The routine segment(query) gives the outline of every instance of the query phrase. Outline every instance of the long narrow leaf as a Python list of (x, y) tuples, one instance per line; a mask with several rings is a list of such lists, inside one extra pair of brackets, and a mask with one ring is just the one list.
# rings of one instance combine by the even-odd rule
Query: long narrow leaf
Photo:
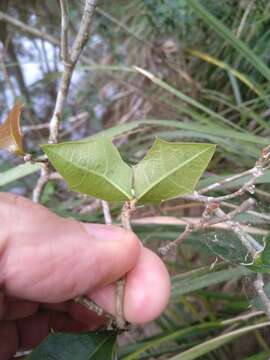
[(175, 340), (179, 341), (180, 339), (189, 337), (190, 336), (194, 336), (194, 334), (200, 333), (206, 331), (223, 328), (225, 326), (220, 323), (216, 322), (206, 323), (201, 324), (192, 326), (163, 335), (159, 336), (152, 340), (148, 341), (144, 341), (137, 350), (126, 356), (121, 359), (124, 360), (134, 360), (138, 359), (141, 354), (148, 350), (161, 345), (167, 342)]
[(270, 82), (270, 70), (266, 64), (257, 56), (255, 52), (250, 49), (246, 44), (239, 39), (235, 37), (235, 35), (220, 21), (213, 16), (205, 7), (200, 4), (198, 0), (189, 0), (187, 3), (196, 13), (198, 15), (210, 26), (214, 29), (216, 33), (220, 35), (225, 41), (236, 49), (249, 63), (253, 65), (256, 70), (260, 73)]
[(168, 360), (192, 360), (197, 358), (212, 351), (242, 335), (243, 335), (251, 331), (265, 327), (270, 326), (270, 322), (266, 322), (257, 324), (241, 328), (224, 334), (202, 343), (192, 348), (174, 356)]

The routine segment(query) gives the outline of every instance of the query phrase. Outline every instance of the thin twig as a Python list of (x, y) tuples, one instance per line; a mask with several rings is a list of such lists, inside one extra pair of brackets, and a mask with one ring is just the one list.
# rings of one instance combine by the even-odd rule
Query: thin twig
[[(247, 234), (243, 228), (238, 222), (232, 221), (232, 218), (241, 213), (245, 212), (254, 206), (254, 199), (248, 199), (239, 206), (238, 208), (227, 214), (221, 210), (219, 206), (214, 206), (206, 207), (210, 204), (207, 204), (203, 215), (200, 222), (196, 224), (191, 223), (187, 224), (185, 230), (173, 241), (163, 246), (158, 249), (158, 253), (162, 258), (166, 256), (168, 252), (182, 243), (186, 239), (190, 236), (190, 234), (196, 231), (208, 228), (218, 223), (224, 222), (227, 226), (227, 227), (233, 231), (254, 258), (258, 252), (262, 250), (261, 246), (251, 235)], [(211, 213), (216, 215), (216, 217), (211, 217)]]
[[(57, 47), (61, 47), (61, 39), (60, 39), (34, 27), (30, 26), (19, 20), (18, 20), (11, 16), (7, 14), (0, 11), (0, 20), (4, 21), (15, 27), (19, 29), (20, 31), (30, 35), (31, 36), (36, 37), (48, 42)], [(93, 61), (88, 57), (82, 55), (80, 58), (84, 63), (89, 65), (93, 65)]]
[(252, 175), (253, 169), (250, 169), (248, 170), (238, 174), (227, 177), (217, 182), (199, 190), (198, 192), (199, 194), (203, 194), (209, 191), (214, 190), (224, 185), (229, 183), (246, 176)]
[(81, 205), (78, 209), (78, 211), (80, 214), (84, 214), (91, 213), (99, 209), (100, 209), (100, 204), (101, 206), (100, 200), (94, 200), (89, 204), (85, 205)]
[[(116, 282), (116, 324), (118, 329), (125, 330), (127, 327), (127, 322), (125, 321), (124, 310), (124, 305), (125, 283), (125, 277), (124, 277)], [(130, 221), (131, 212), (135, 209), (135, 205), (136, 201), (135, 200), (131, 200), (124, 203), (121, 213), (121, 221), (123, 229), (132, 230), (131, 226)]]
[(125, 285), (125, 277), (124, 277), (116, 281), (116, 325), (118, 329), (122, 330), (126, 329), (127, 325), (126, 320), (125, 322), (124, 305)]
[[(148, 217), (138, 218), (132, 220), (132, 224), (145, 225), (168, 225), (185, 226), (188, 224), (196, 225), (201, 224), (201, 217), (183, 217), (179, 218), (171, 216), (152, 216)], [(242, 224), (241, 223), (241, 227), (245, 230), (245, 232), (249, 234), (260, 235), (264, 236), (268, 234), (268, 230), (248, 225)], [(209, 227), (215, 229), (230, 230), (229, 226), (224, 221), (224, 219), (220, 219), (217, 224), (216, 220), (215, 223), (210, 225)]]
[(60, 0), (61, 14), (61, 57), (64, 63), (69, 61), (69, 57), (68, 38), (68, 27), (69, 23), (68, 10), (68, 5), (67, 0)]
[(208, 227), (221, 222), (225, 222), (232, 219), (236, 216), (242, 213), (247, 212), (255, 206), (256, 202), (253, 198), (248, 198), (250, 199), (245, 200), (242, 204), (232, 211), (228, 213), (221, 217), (214, 218), (208, 221), (207, 223), (207, 227)]
[[(49, 142), (53, 143), (57, 143), (58, 139), (60, 121), (62, 114), (66, 98), (68, 94), (69, 87), (74, 68), (84, 46), (88, 39), (90, 26), (96, 3), (94, 0), (86, 0), (80, 27), (72, 48), (71, 54), (69, 57), (68, 42), (68, 19), (67, 0), (60, 0), (61, 10), (61, 55), (64, 67), (64, 70), (61, 79), (54, 110), (49, 126), (50, 135), (49, 136)], [(33, 202), (39, 202), (43, 188), (50, 178), (59, 178), (49, 173), (48, 164), (44, 164), (42, 168), (41, 173), (33, 192)], [(88, 298), (82, 296), (75, 299), (75, 301), (83, 305), (89, 309), (96, 312), (99, 316), (105, 312), (100, 307)], [(32, 31), (35, 35), (43, 37), (51, 42), (55, 40), (43, 33), (41, 34), (36, 32), (31, 29), (23, 27), (25, 30)], [(22, 26), (22, 24), (11, 22), (16, 26)], [(10, 22), (8, 15), (4, 18)], [(58, 39), (54, 44), (59, 45)], [(1, 12), (0, 14), (0, 20), (1, 18)]]
[(79, 296), (74, 299), (75, 302), (85, 307), (89, 310), (95, 312), (98, 316), (105, 315), (105, 313), (103, 309), (96, 304), (91, 300), (88, 298), (84, 296)]
[(86, 0), (85, 3), (83, 14), (78, 33), (73, 44), (71, 51), (70, 57), (68, 61), (64, 61), (64, 70), (60, 82), (59, 90), (57, 94), (56, 102), (52, 117), (50, 121), (50, 130), (49, 143), (57, 143), (59, 131), (60, 123), (63, 111), (69, 88), (71, 79), (74, 69), (82, 50), (86, 43), (89, 37), (90, 31), (90, 27), (96, 4), (98, 0)]
[(132, 230), (130, 219), (132, 211), (134, 211), (136, 202), (135, 200), (131, 200), (124, 203), (121, 213), (121, 223), (123, 228), (128, 230)]
[(190, 224), (188, 224), (183, 232), (178, 236), (176, 240), (173, 241), (166, 245), (159, 248), (158, 251), (159, 256), (163, 258), (167, 255), (170, 250), (176, 247), (189, 237), (192, 232), (197, 228)]
[[(258, 252), (262, 250), (262, 246), (250, 235), (245, 232), (242, 227), (239, 223), (231, 220), (227, 221), (226, 222), (226, 223), (231, 229), (239, 239), (252, 256), (254, 259)], [(216, 215), (222, 218), (226, 215), (220, 208), (219, 208), (215, 210)]]
[(86, 0), (82, 18), (79, 30), (72, 47), (71, 53), (70, 58), (71, 56), (71, 62), (75, 65), (81, 53), (81, 52), (85, 45), (88, 40), (90, 33), (90, 28), (95, 9), (97, 4), (97, 0)]
[(112, 217), (111, 217), (109, 205), (107, 201), (101, 200), (101, 204), (103, 212), (105, 224), (110, 225), (112, 224)]
[(40, 30), (30, 26), (18, 20), (14, 17), (7, 14), (1, 11), (0, 12), (0, 20), (7, 22), (12, 25), (21, 30), (19, 31), (25, 32), (31, 35), (42, 39), (49, 42), (54, 45), (59, 46), (60, 44), (60, 40)]
[[(50, 133), (49, 138), (49, 143), (57, 143), (58, 139), (60, 122), (66, 98), (68, 93), (70, 82), (74, 68), (82, 50), (89, 36), (89, 31), (92, 18), (96, 4), (96, 0), (85, 0), (84, 10), (78, 33), (74, 42), (69, 60), (67, 59), (66, 54), (68, 48), (67, 39), (68, 24), (67, 13), (67, 5), (66, 0), (61, 0), (61, 13), (62, 17), (61, 28), (61, 53), (64, 54), (64, 70), (60, 82), (60, 84), (52, 117), (50, 121), (49, 128)], [(42, 191), (46, 183), (49, 179), (49, 171), (48, 167), (43, 167), (38, 181), (33, 191), (33, 201), (38, 202), (42, 193)], [(5, 14), (0, 12), (0, 20), (3, 19), (12, 23), (17, 26), (25, 28), (22, 24), (15, 23)], [(56, 44), (59, 44), (58, 40)]]
[(49, 175), (48, 164), (43, 162), (42, 167), (40, 172), (40, 176), (33, 190), (32, 194), (32, 198), (33, 202), (38, 203), (40, 200), (41, 195), (44, 188), (49, 179)]

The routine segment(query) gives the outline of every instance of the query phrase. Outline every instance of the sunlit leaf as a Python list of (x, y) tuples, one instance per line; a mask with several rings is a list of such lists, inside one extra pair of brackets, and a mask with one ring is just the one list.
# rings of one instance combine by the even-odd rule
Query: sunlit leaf
[(247, 86), (258, 95), (263, 96), (262, 92), (261, 94), (261, 89), (259, 89), (259, 85), (253, 83), (251, 79), (249, 79), (247, 75), (243, 74), (237, 70), (233, 68), (225, 62), (221, 61), (214, 57), (208, 54), (192, 49), (188, 49), (187, 51), (193, 55), (203, 60), (215, 65), (220, 68), (226, 70), (230, 72), (237, 78)]
[(18, 101), (8, 115), (4, 122), (0, 127), (0, 148), (7, 150), (18, 155), (24, 156), (25, 152), (23, 147), (22, 136), (20, 126), (20, 118), (22, 106)]
[(50, 334), (44, 342), (40, 344), (32, 354), (26, 358), (28, 360), (75, 360), (112, 360), (114, 355), (116, 338), (116, 334), (113, 332), (105, 331), (103, 332), (92, 332), (78, 334), (66, 333), (60, 333)]
[(213, 155), (215, 150), (215, 145), (211, 144), (182, 143), (174, 142), (168, 142), (157, 139), (142, 161), (134, 168), (134, 182), (135, 196), (141, 203), (154, 202), (158, 202), (193, 192), (200, 177), (207, 166)]
[(54, 145), (43, 145), (42, 148), (57, 171), (62, 175), (69, 185), (70, 189), (102, 199), (109, 201), (125, 201), (132, 198), (131, 192), (132, 184), (132, 169), (124, 162), (115, 146), (106, 138), (100, 137), (100, 138), (87, 141), (68, 142)]

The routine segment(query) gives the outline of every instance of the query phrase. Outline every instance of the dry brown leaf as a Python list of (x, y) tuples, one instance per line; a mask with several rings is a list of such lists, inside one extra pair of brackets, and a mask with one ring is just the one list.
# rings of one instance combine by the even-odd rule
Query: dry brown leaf
[(20, 118), (22, 106), (21, 102), (16, 102), (13, 108), (12, 108), (3, 124), (0, 127), (0, 149), (4, 149), (21, 156), (25, 155), (24, 147), (23, 146), (22, 135), (20, 127)]

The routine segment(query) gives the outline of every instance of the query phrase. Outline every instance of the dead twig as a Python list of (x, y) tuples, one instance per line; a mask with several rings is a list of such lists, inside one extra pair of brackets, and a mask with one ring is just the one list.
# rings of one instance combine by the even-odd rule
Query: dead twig
[(67, 0), (60, 0), (61, 14), (61, 57), (64, 63), (69, 61), (69, 57), (68, 38), (68, 27), (69, 23), (68, 12), (68, 5)]
[(19, 31), (25, 32), (35, 37), (37, 37), (44, 40), (49, 42), (54, 45), (59, 46), (60, 44), (60, 40), (40, 30), (30, 26), (18, 20), (14, 17), (7, 14), (1, 11), (0, 12), (0, 20), (7, 22), (12, 25), (21, 30)]
[[(66, 100), (73, 71), (81, 53), (81, 52), (89, 37), (91, 23), (97, 0), (85, 0), (85, 4), (83, 14), (78, 33), (73, 44), (70, 57), (68, 53), (68, 23), (67, 0), (60, 0), (61, 10), (61, 52), (64, 68), (60, 82), (60, 84), (52, 117), (49, 124), (49, 143), (57, 143), (58, 140), (60, 123), (64, 106)], [(49, 178), (49, 169), (47, 167), (42, 169), (39, 179), (33, 191), (33, 201), (38, 202), (43, 189)], [(10, 22), (9, 17), (0, 12), (0, 18)], [(16, 24), (20, 27), (23, 24)]]
[(89, 37), (90, 33), (90, 27), (95, 8), (96, 6), (97, 0), (86, 0), (85, 3), (83, 14), (78, 33), (73, 44), (71, 51), (70, 56), (68, 56), (67, 51), (67, 29), (62, 27), (64, 26), (66, 27), (67, 20), (66, 19), (66, 10), (65, 5), (61, 6), (61, 10), (63, 6), (64, 8), (62, 11), (62, 18), (61, 43), (61, 53), (63, 54), (63, 58), (64, 70), (61, 77), (59, 89), (57, 95), (55, 106), (52, 117), (50, 121), (50, 130), (49, 143), (57, 143), (58, 139), (59, 132), (60, 122), (62, 115), (70, 84), (71, 79), (75, 66), (84, 47)]
[(101, 204), (103, 212), (105, 223), (105, 224), (110, 225), (112, 224), (112, 217), (111, 217), (109, 205), (107, 201), (101, 200)]
[(32, 194), (32, 198), (33, 202), (38, 203), (40, 200), (44, 186), (45, 186), (49, 179), (49, 172), (48, 165), (47, 163), (43, 163), (39, 178), (33, 190)]
[[(127, 323), (125, 319), (124, 312), (124, 304), (125, 282), (125, 277), (121, 278), (123, 279), (119, 279), (116, 283), (116, 322), (117, 328), (121, 330), (125, 330), (127, 327)], [(135, 200), (131, 200), (124, 203), (121, 213), (121, 221), (123, 229), (132, 230), (130, 222), (131, 213), (135, 208), (136, 201)]]
[[(177, 239), (163, 247), (159, 248), (159, 254), (163, 257), (173, 248), (182, 243), (191, 233), (218, 223), (223, 221), (227, 226), (238, 238), (251, 256), (254, 261), (256, 257), (263, 249), (263, 246), (256, 241), (251, 235), (247, 233), (241, 224), (233, 219), (238, 214), (251, 210), (255, 203), (253, 199), (249, 198), (231, 212), (227, 214), (220, 208), (222, 202), (231, 199), (238, 197), (247, 192), (254, 193), (256, 180), (269, 168), (270, 154), (270, 145), (263, 149), (261, 155), (253, 168), (240, 174), (235, 175), (207, 187), (189, 196), (183, 197), (185, 198), (204, 203), (204, 210), (200, 222), (196, 224), (187, 224), (187, 225), (184, 231)], [(250, 180), (246, 182), (243, 186), (233, 193), (219, 197), (211, 197), (203, 195), (202, 194), (211, 190), (218, 188), (227, 183), (248, 175), (251, 176)], [(253, 283), (255, 289), (265, 309), (265, 312), (270, 320), (270, 300), (264, 290), (264, 283), (262, 274), (258, 274), (256, 279)]]

